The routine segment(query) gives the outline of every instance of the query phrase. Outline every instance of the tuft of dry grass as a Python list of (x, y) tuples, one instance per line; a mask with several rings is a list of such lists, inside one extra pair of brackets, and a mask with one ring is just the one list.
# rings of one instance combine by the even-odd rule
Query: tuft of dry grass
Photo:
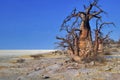
[(112, 48), (114, 49), (111, 49), (112, 52), (119, 52), (117, 48)]
[(119, 52), (118, 49), (119, 48), (111, 48), (104, 51), (111, 52)]
[(61, 53), (55, 53), (51, 52), (46, 54), (42, 54), (30, 55), (30, 58), (31, 56), (34, 60), (35, 59), (48, 58), (57, 58), (63, 56), (61, 57), (65, 56), (60, 54)]
[(32, 57), (34, 59), (40, 59), (41, 57), (45, 57), (41, 54), (37, 54), (35, 55), (30, 55), (30, 57)]
[(111, 52), (110, 51), (106, 51), (105, 53), (104, 51), (104, 55), (111, 55)]

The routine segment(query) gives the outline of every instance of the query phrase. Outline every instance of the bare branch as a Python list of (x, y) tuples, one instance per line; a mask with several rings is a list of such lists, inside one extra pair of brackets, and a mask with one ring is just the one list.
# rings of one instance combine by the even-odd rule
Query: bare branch
[(112, 24), (114, 26), (116, 25), (112, 22), (105, 22), (101, 24), (99, 28), (99, 32), (105, 24), (106, 25)]
[(100, 26), (99, 21), (102, 21), (101, 17), (100, 19), (99, 17), (96, 21), (96, 30), (98, 30), (99, 26)]
[(94, 12), (90, 14), (89, 19), (93, 18), (93, 17), (97, 18), (101, 18), (102, 17), (98, 15), (104, 11), (98, 7), (96, 7), (100, 10), (98, 11), (94, 11)]
[(97, 4), (97, 0), (94, 0), (94, 2), (90, 4), (88, 8), (86, 10), (86, 14), (89, 14), (91, 9), (93, 9), (91, 8)]
[(112, 33), (112, 31), (108, 32), (108, 33), (103, 39), (103, 41), (108, 38), (109, 38), (110, 33)]
[(76, 14), (76, 10), (77, 12), (76, 7), (72, 12), (71, 14)]
[(78, 18), (84, 19), (83, 18), (85, 17), (85, 13), (84, 12), (80, 12), (76, 13), (76, 9), (75, 8), (72, 12), (72, 14), (66, 17), (63, 22), (61, 26), (61, 30), (62, 30), (66, 23), (72, 19), (72, 18), (76, 17), (76, 19), (74, 23), (73, 24), (73, 25), (77, 22)]
[(73, 27), (77, 22), (79, 18), (80, 17), (76, 17), (76, 20), (73, 22), (71, 27)]
[(92, 14), (94, 16), (98, 15), (104, 11), (101, 10)]

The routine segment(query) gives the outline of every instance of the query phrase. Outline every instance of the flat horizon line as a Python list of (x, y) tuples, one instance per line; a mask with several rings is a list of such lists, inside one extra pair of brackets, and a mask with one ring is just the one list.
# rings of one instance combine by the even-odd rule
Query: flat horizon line
[(57, 49), (0, 49), (0, 51), (11, 50), (9, 51), (16, 50), (14, 51), (21, 50), (59, 50)]
[(7, 55), (7, 56), (10, 55), (10, 56), (15, 55), (28, 55), (39, 54), (43, 54), (56, 51), (57, 50), (0, 50), (0, 55), (4, 56)]

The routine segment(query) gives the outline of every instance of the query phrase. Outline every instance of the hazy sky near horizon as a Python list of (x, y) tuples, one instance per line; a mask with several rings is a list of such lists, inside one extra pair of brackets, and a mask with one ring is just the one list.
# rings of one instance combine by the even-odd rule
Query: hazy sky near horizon
[[(83, 10), (83, 9), (82, 5), (86, 3), (87, 3), (88, 0), (46, 0), (0, 0), (0, 49), (54, 49), (55, 47), (54, 42), (58, 41), (54, 38), (59, 34), (59, 29), (62, 22), (65, 17), (70, 14), (70, 12), (75, 8), (79, 8), (77, 9)], [(111, 21), (113, 21), (116, 25), (116, 27), (112, 28), (113, 27), (107, 28), (107, 30), (112, 29), (113, 31), (112, 35), (111, 33), (111, 38), (113, 38), (117, 41), (120, 37), (120, 26), (119, 28), (120, 22), (120, 0), (99, 0), (99, 3), (101, 6), (108, 14), (107, 16), (103, 16), (105, 17), (104, 20)]]

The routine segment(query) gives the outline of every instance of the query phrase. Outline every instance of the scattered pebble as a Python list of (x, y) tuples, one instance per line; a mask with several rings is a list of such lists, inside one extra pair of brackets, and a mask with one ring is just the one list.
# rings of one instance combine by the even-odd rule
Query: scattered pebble
[(45, 79), (49, 79), (50, 77), (46, 75), (42, 75), (42, 78)]
[(33, 70), (37, 71), (42, 70), (40, 69), (42, 68), (38, 67)]

